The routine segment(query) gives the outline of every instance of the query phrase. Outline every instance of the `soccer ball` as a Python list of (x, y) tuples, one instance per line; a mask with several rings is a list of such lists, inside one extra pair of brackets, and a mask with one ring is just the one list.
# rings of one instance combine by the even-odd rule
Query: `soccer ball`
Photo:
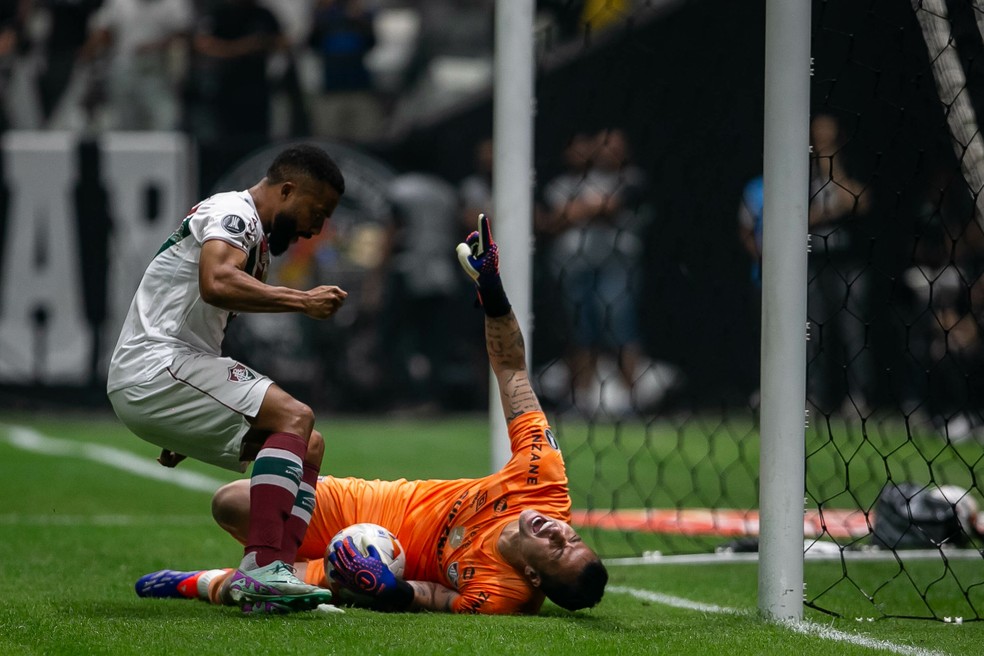
[(363, 555), (368, 556), (368, 547), (371, 545), (375, 547), (380, 557), (394, 575), (399, 579), (403, 578), (406, 561), (404, 549), (396, 536), (384, 527), (371, 523), (360, 523), (346, 527), (334, 535), (331, 539), (326, 550), (324, 562), (326, 578), (330, 583), (333, 579), (329, 576), (333, 568), (327, 556), (332, 552), (335, 543), (350, 537), (356, 547)]

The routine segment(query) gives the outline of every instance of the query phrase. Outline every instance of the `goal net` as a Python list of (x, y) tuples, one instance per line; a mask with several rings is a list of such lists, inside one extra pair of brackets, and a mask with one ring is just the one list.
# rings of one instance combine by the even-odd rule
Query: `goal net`
[[(544, 3), (538, 35), (536, 141), (537, 197), (533, 351), (536, 382), (563, 439), (577, 522), (606, 558), (754, 551), (758, 534), (758, 389), (764, 61), (764, 6), (713, 0), (688, 2)], [(979, 618), (984, 606), (977, 516), (984, 430), (984, 344), (981, 333), (984, 249), (981, 215), (984, 149), (977, 120), (984, 107), (984, 78), (973, 64), (984, 51), (982, 8), (975, 2), (862, 3), (820, 0), (813, 2), (810, 172), (804, 545), (807, 607), (847, 617)]]

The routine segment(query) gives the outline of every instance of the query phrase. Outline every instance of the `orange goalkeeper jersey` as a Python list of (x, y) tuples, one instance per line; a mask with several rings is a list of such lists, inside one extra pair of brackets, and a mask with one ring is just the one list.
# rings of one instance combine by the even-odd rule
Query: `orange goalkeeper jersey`
[(369, 522), (381, 525), (397, 535), (406, 552), (405, 579), (436, 582), (460, 593), (453, 605), (453, 612), (493, 614), (536, 613), (544, 598), (500, 554), (496, 543), (505, 525), (518, 518), (522, 510), (531, 508), (569, 523), (571, 505), (562, 455), (542, 412), (529, 412), (513, 420), (509, 428), (512, 456), (503, 470), (483, 478), (451, 480), (389, 481), (320, 477), (316, 492), (317, 505), (298, 557), (310, 560), (305, 578), (309, 583), (323, 583), (324, 572), (322, 560), (328, 542), (336, 532), (351, 524)]

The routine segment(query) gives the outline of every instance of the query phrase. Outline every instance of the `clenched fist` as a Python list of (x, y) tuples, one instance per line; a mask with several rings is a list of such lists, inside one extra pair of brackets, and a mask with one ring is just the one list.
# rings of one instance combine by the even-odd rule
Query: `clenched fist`
[(305, 305), (304, 314), (316, 319), (325, 319), (329, 317), (339, 310), (347, 297), (347, 292), (336, 286), (323, 285), (312, 289), (306, 292), (307, 298)]

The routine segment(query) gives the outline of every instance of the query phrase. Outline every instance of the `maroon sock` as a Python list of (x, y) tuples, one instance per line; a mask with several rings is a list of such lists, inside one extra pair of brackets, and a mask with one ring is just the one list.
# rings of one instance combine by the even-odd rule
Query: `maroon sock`
[(303, 458), (307, 449), (307, 443), (299, 436), (287, 433), (274, 433), (267, 438), (257, 456), (253, 466), (250, 485), (250, 521), (245, 553), (255, 553), (256, 564), (261, 567), (282, 558), (281, 547), (285, 531), (285, 526), (296, 498), (303, 469)]
[(285, 526), (281, 551), (285, 562), (292, 563), (303, 540), (315, 506), (315, 488), (320, 470), (319, 466), (305, 462), (299, 490), (290, 515)]

